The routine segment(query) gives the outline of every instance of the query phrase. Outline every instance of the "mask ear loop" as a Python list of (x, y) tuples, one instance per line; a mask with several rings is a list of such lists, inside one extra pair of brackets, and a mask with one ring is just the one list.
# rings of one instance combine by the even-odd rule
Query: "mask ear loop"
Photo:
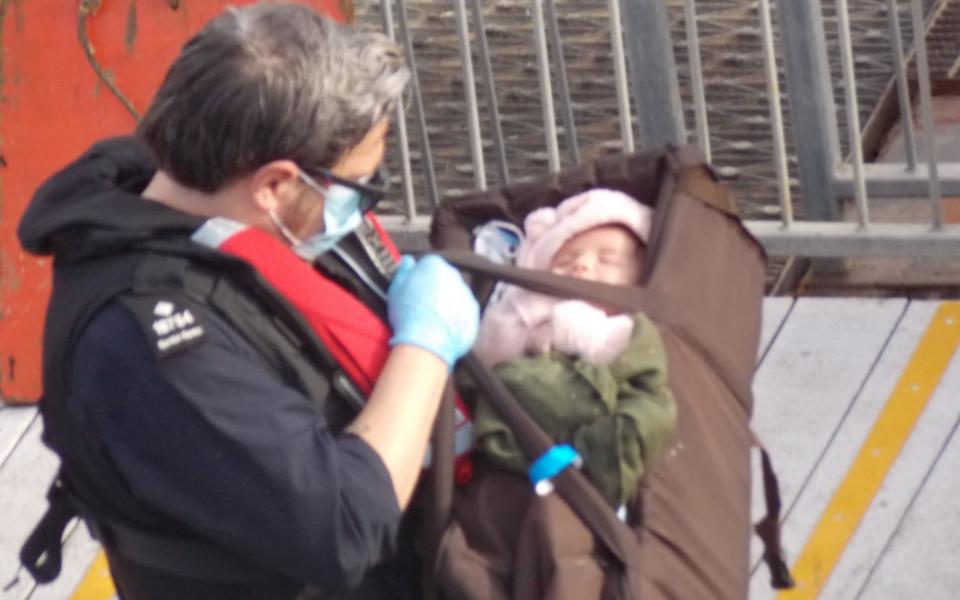
[[(273, 223), (289, 243), (294, 247), (299, 247), (303, 245), (303, 241), (284, 225), (276, 213), (274, 209), (269, 209), (268, 215)], [(301, 168), (297, 167), (297, 176), (310, 188), (325, 198), (326, 196), (326, 190), (314, 179), (303, 171)]]
[[(297, 170), (297, 176), (310, 188), (325, 198), (326, 196), (326, 188), (319, 183), (311, 176), (298, 167)], [(334, 180), (330, 176), (325, 170), (322, 175), (332, 181)]]
[(268, 215), (273, 223), (285, 238), (294, 247), (298, 247), (303, 245), (302, 240), (295, 235), (281, 222), (274, 209), (268, 210)]

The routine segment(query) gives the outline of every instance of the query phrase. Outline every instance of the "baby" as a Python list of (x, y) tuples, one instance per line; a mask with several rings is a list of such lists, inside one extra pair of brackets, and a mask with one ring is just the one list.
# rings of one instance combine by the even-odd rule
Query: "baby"
[[(672, 435), (676, 424), (676, 408), (667, 385), (666, 354), (656, 328), (645, 315), (611, 314), (585, 301), (557, 299), (513, 286), (502, 286), (487, 305), (474, 351), (488, 364), (523, 406), (557, 443), (571, 443), (582, 457), (585, 473), (614, 507), (626, 506), (636, 493), (638, 480)], [(530, 269), (548, 269), (558, 274), (611, 284), (632, 286), (640, 284), (652, 211), (626, 194), (596, 188), (570, 198), (555, 208), (537, 209), (524, 220), (524, 238), (517, 249), (516, 265)], [(523, 473), (530, 466), (507, 427), (482, 400), (477, 406), (475, 429), (480, 452), (495, 465)]]

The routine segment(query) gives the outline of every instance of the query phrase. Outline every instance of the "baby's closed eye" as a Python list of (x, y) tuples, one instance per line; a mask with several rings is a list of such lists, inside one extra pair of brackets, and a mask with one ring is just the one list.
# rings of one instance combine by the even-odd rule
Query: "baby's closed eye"
[(602, 263), (616, 265), (624, 264), (627, 260), (627, 256), (622, 253), (618, 252), (605, 252), (600, 254), (600, 260)]

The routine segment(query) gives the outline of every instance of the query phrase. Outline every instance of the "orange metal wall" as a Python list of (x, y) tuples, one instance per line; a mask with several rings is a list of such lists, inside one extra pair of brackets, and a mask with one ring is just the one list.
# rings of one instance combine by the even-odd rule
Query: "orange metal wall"
[[(101, 137), (132, 132), (136, 121), (124, 102), (142, 114), (166, 69), (188, 37), (226, 5), (248, 3), (241, 0), (0, 0), (0, 398), (9, 402), (32, 402), (40, 397), (42, 323), (50, 288), (49, 261), (24, 254), (15, 237), (17, 223), (33, 191), (44, 179)], [(309, 0), (309, 4), (339, 20), (349, 18), (350, 0)]]

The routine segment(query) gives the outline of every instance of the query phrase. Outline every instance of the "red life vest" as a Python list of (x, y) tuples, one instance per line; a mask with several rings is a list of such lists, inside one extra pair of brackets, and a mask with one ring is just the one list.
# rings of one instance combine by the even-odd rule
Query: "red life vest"
[[(370, 394), (389, 353), (390, 328), (380, 317), (352, 294), (326, 277), (292, 252), (286, 244), (262, 230), (220, 218), (209, 221), (193, 236), (194, 240), (241, 259), (253, 266), (264, 279), (302, 315), (337, 362), (365, 396)], [(468, 409), (457, 396), (455, 447), (457, 455), (457, 481), (463, 484), (470, 477), (469, 463), (464, 460), (472, 447), (473, 431)], [(368, 214), (367, 219), (393, 257), (399, 259), (399, 252), (375, 218)]]

